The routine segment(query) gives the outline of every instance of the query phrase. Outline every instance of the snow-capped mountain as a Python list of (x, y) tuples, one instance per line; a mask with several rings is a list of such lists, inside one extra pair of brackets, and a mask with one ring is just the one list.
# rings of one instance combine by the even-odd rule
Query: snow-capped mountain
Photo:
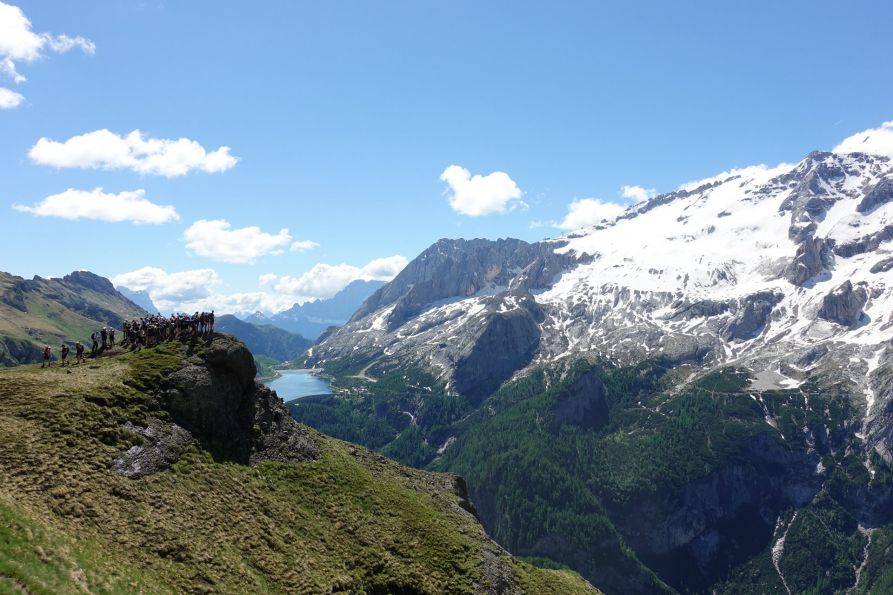
[(447, 380), (454, 391), (476, 398), (488, 396), (504, 381), (528, 367), (581, 354), (627, 363), (658, 357), (672, 363), (701, 363), (711, 367), (733, 365), (751, 368), (766, 387), (793, 388), (818, 370), (836, 370), (864, 389), (866, 432), (874, 415), (893, 395), (876, 370), (893, 358), (893, 296), (893, 164), (888, 156), (814, 152), (795, 165), (757, 166), (727, 172), (636, 205), (615, 220), (556, 239), (530, 244), (517, 240), (441, 240), (425, 251), (391, 282), (371, 296), (348, 324), (313, 349), (311, 363), (322, 365), (339, 359), (386, 367), (389, 362), (415, 363)]

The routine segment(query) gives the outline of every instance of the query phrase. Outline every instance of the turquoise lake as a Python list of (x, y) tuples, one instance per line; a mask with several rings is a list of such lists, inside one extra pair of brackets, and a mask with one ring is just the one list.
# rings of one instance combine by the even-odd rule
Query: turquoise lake
[(276, 393), (286, 402), (308, 396), (316, 395), (331, 394), (331, 388), (328, 382), (306, 370), (280, 370), (281, 376), (265, 384)]

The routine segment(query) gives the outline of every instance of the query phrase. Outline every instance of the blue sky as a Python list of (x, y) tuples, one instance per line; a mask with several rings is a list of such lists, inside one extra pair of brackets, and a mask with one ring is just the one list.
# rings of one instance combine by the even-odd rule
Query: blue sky
[[(612, 208), (604, 202), (624, 204), (623, 186), (662, 192), (735, 166), (797, 160), (813, 149), (830, 149), (849, 135), (893, 119), (891, 2), (610, 2), (377, 2), (43, 1), (1, 0), (29, 19), (32, 34), (46, 33), (36, 56), (28, 57), (0, 22), (0, 61), (9, 56), (22, 82), (0, 68), (0, 87), (21, 97), (0, 112), (0, 269), (24, 276), (59, 276), (83, 268), (147, 289), (169, 308), (213, 304), (224, 310), (285, 307), (290, 302), (329, 295), (353, 277), (385, 278), (440, 237), (549, 237)], [(205, 153), (189, 160), (172, 147), (151, 159), (119, 152), (135, 129), (145, 141), (189, 139)], [(133, 211), (165, 223), (97, 220), (124, 216), (136, 201), (153, 203)], [(94, 218), (64, 219), (75, 208)], [(85, 134), (80, 144), (61, 144)], [(576, 199), (576, 218), (567, 216)]]

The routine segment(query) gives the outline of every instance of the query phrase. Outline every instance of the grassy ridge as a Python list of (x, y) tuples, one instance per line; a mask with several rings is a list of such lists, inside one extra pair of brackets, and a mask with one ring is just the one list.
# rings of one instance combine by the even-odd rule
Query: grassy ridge
[(167, 413), (145, 395), (181, 364), (183, 356), (171, 343), (154, 350), (108, 358), (69, 369), (26, 366), (0, 372), (0, 565), (0, 592), (25, 589), (35, 593), (75, 592), (85, 586), (91, 592), (369, 592), (468, 593), (499, 580), (498, 568), (505, 569), (521, 590), (533, 593), (594, 592), (577, 575), (564, 571), (542, 570), (511, 558), (488, 539), (476, 519), (460, 507), (461, 501), (452, 489), (453, 477), (406, 469), (370, 452), (314, 433), (322, 449), (319, 460), (298, 464), (263, 463), (254, 467), (217, 461), (197, 444), (169, 470), (131, 481), (109, 471), (110, 460), (140, 439), (120, 426), (124, 421), (143, 423), (148, 416), (164, 418)]

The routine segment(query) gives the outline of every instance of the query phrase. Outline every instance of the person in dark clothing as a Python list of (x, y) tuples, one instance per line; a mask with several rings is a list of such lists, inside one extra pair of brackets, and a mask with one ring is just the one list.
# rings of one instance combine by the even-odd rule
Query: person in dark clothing
[(110, 327), (108, 331), (109, 345), (109, 347), (113, 347), (115, 343), (115, 333), (116, 333), (115, 329)]
[(98, 337), (99, 333), (94, 331), (91, 335), (92, 345), (91, 351), (91, 355), (95, 355), (99, 348)]
[(68, 365), (68, 361), (67, 359), (70, 352), (70, 349), (67, 345), (63, 343), (60, 348), (61, 362), (62, 367)]
[(81, 364), (84, 360), (84, 356), (85, 346), (79, 341), (75, 344), (76, 354), (76, 364)]
[(47, 345), (45, 345), (43, 353), (43, 363), (41, 367), (47, 367), (51, 366), (51, 348)]
[(104, 326), (100, 332), (102, 347), (103, 350), (107, 348), (108, 334), (107, 330)]

